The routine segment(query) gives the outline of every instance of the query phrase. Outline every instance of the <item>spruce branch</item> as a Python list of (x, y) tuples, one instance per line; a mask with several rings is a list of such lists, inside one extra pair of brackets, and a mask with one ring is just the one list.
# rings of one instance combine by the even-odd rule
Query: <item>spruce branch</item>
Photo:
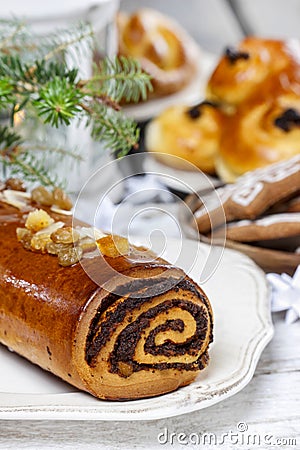
[(64, 183), (59, 180), (57, 176), (49, 173), (43, 162), (38, 159), (35, 155), (29, 152), (26, 152), (18, 154), (11, 154), (9, 159), (4, 157), (0, 154), (0, 160), (4, 166), (9, 168), (9, 172), (10, 176), (14, 176), (24, 178), (28, 181), (36, 183), (37, 182), (44, 186), (59, 187), (64, 187)]
[[(8, 50), (8, 48), (15, 39), (15, 38), (21, 34), (21, 32), (24, 28), (24, 24), (20, 22), (7, 22), (5, 23), (6, 27), (7, 31), (6, 31), (4, 36), (0, 36), (0, 50), (5, 52), (5, 54)], [(3, 20), (2, 22), (1, 20), (0, 25), (3, 25)]]
[(70, 158), (76, 162), (84, 161), (84, 157), (80, 154), (78, 149), (74, 149), (70, 150), (56, 146), (53, 147), (41, 142), (28, 142), (22, 144), (22, 152), (27, 152), (29, 151), (34, 153), (37, 152), (42, 152), (50, 156), (57, 155), (60, 160), (66, 158)]
[[(4, 24), (0, 20), (0, 110), (6, 110), (9, 114), (11, 126), (14, 126), (16, 114), (24, 109), (42, 119), (43, 123), (55, 127), (68, 126), (77, 119), (84, 120), (86, 126), (91, 128), (92, 138), (104, 142), (104, 147), (120, 155), (125, 155), (132, 148), (136, 148), (139, 137), (139, 130), (135, 122), (120, 113), (120, 100), (127, 102), (146, 98), (147, 94), (152, 88), (149, 75), (143, 72), (139, 64), (134, 60), (122, 57), (113, 59), (105, 58), (94, 69), (92, 77), (86, 80), (80, 79), (79, 66), (68, 67), (65, 57), (79, 56), (82, 52), (81, 43), (92, 52), (92, 29), (83, 23), (71, 30), (66, 30), (37, 40), (21, 22), (12, 22)], [(54, 182), (42, 161), (36, 159), (24, 145), (13, 130), (0, 130), (0, 155), (3, 165), (10, 166), (14, 173), (21, 173), (31, 181), (37, 180), (46, 186)]]
[(58, 177), (50, 174), (47, 162), (55, 155), (59, 157), (61, 161), (70, 158), (76, 162), (83, 160), (82, 156), (74, 150), (71, 151), (64, 148), (56, 147), (51, 147), (42, 143), (31, 142), (25, 142), (18, 133), (8, 126), (0, 126), (0, 161), (4, 167), (8, 168), (11, 176), (17, 176), (21, 175), (29, 181), (34, 182), (38, 182), (45, 186), (54, 186), (59, 184), (62, 188), (63, 183), (58, 181)]
[(11, 154), (23, 141), (22, 137), (16, 132), (9, 127), (7, 126), (0, 126), (0, 153), (2, 156)]
[(140, 99), (145, 100), (147, 97), (147, 93), (152, 91), (152, 87), (149, 75), (142, 71), (140, 64), (136, 60), (120, 56), (112, 59), (105, 58), (98, 66), (94, 65), (94, 74), (90, 79), (85, 81), (81, 80), (79, 84), (87, 89), (92, 96), (96, 94), (105, 94), (111, 97), (114, 101), (118, 102), (123, 99), (127, 102), (138, 102)]
[(29, 34), (27, 29), (24, 23), (17, 19), (5, 20), (7, 19), (0, 19), (0, 53), (8, 55), (14, 53), (22, 52), (26, 50), (32, 50), (33, 42), (28, 43)]
[(80, 22), (74, 26), (64, 30), (60, 30), (59, 33), (52, 34), (45, 39), (46, 44), (48, 40), (48, 44), (50, 49), (47, 53), (43, 55), (43, 59), (46, 61), (53, 59), (57, 55), (63, 53), (72, 46), (75, 52), (80, 50), (79, 46), (83, 41), (86, 43), (87, 47), (91, 49), (93, 44), (93, 37), (94, 35), (92, 27), (89, 24)]
[(9, 55), (20, 55), (25, 56), (27, 61), (33, 61), (39, 59), (44, 59), (47, 61), (64, 52), (72, 47), (75, 53), (78, 52), (80, 46), (83, 41), (90, 49), (93, 45), (93, 31), (90, 25), (84, 22), (80, 22), (66, 29), (58, 29), (51, 33), (44, 35), (35, 35), (25, 23), (17, 19), (8, 20), (0, 19), (0, 54)]
[(127, 118), (118, 112), (112, 109), (112, 110), (107, 109), (104, 105), (96, 101), (91, 105), (81, 104), (82, 109), (87, 113), (87, 122), (92, 128), (91, 134), (94, 139), (99, 141), (103, 141), (105, 148), (109, 149), (113, 152), (117, 152), (118, 156), (123, 156), (127, 154), (131, 148), (137, 148), (137, 144), (139, 137), (139, 130), (136, 123), (129, 118)]
[(83, 94), (75, 87), (69, 83), (66, 78), (60, 78), (56, 76), (53, 80), (49, 81), (39, 92), (39, 95), (37, 99), (33, 101), (33, 104), (36, 108), (40, 116), (44, 116), (44, 122), (49, 123), (53, 126), (57, 127), (62, 124), (69, 125), (71, 121), (80, 110), (79, 101), (83, 98)]

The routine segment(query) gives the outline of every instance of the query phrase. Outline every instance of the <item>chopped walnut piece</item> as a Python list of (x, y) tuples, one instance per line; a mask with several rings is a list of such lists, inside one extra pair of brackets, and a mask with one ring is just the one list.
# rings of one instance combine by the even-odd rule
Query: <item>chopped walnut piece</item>
[(100, 251), (104, 256), (111, 257), (116, 257), (128, 254), (130, 250), (129, 243), (127, 239), (123, 237), (116, 235), (108, 235), (101, 238), (96, 241), (98, 247)]
[(25, 227), (29, 230), (33, 232), (36, 232), (51, 225), (54, 221), (54, 219), (50, 217), (48, 213), (45, 211), (41, 209), (37, 209), (31, 212), (30, 212), (27, 218), (25, 225)]

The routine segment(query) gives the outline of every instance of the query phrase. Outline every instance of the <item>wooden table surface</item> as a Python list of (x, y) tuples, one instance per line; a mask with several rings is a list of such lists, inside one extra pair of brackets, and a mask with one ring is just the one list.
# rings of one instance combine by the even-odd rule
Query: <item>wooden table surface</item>
[[(276, 312), (273, 316), (275, 331), (273, 339), (262, 354), (253, 379), (241, 392), (226, 400), (209, 408), (192, 413), (162, 420), (129, 422), (71, 421), (0, 421), (0, 449), (129, 449), (146, 449), (169, 448), (174, 449), (203, 448), (250, 449), (256, 445), (247, 445), (247, 441), (261, 444), (255, 448), (265, 449), (281, 448), (294, 449), (300, 448), (300, 354), (299, 350), (300, 334), (300, 321), (288, 326), (284, 321), (284, 314)], [(202, 433), (211, 433), (217, 445), (202, 447), (193, 444)], [(168, 433), (168, 442), (164, 444), (166, 434)], [(162, 433), (160, 437), (160, 444), (157, 437)], [(247, 431), (241, 431), (247, 426)], [(223, 433), (230, 433), (226, 437)], [(181, 439), (186, 444), (180, 443)]]

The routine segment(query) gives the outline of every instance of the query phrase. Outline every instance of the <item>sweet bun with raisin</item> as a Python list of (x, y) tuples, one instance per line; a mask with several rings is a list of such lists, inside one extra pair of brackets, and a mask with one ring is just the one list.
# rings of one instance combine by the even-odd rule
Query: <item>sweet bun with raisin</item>
[(180, 90), (188, 84), (196, 72), (199, 65), (200, 51), (197, 45), (193, 40), (177, 22), (157, 11), (147, 8), (143, 8), (129, 15), (123, 12), (119, 13), (117, 19), (119, 55), (133, 58), (139, 61), (143, 70), (149, 74), (152, 78), (153, 92), (149, 96), (156, 97), (172, 94)]
[(247, 37), (235, 48), (227, 48), (224, 53), (212, 74), (207, 85), (207, 98), (227, 104), (234, 108), (243, 103), (257, 102), (262, 96), (267, 97), (273, 97), (275, 92), (283, 90), (289, 91), (300, 92), (300, 74), (299, 65), (300, 43), (298, 40), (292, 39), (284, 41), (278, 40), (265, 39), (257, 37)]
[(145, 145), (148, 151), (155, 153), (157, 158), (162, 162), (177, 168), (187, 168), (181, 160), (182, 159), (172, 158), (174, 156), (184, 159), (191, 163), (201, 170), (211, 174), (215, 172), (215, 157), (218, 152), (223, 114), (216, 104), (205, 101), (197, 105), (190, 107), (179, 105), (169, 107), (158, 116), (150, 122), (146, 129), (145, 140)]
[(300, 153), (300, 96), (292, 92), (288, 93), (283, 92), (273, 99), (263, 100), (251, 105), (250, 109), (247, 103), (240, 107), (234, 115), (224, 117), (219, 151), (216, 158), (216, 170), (220, 177), (226, 182), (232, 182), (239, 176), (246, 172), (275, 163), (282, 160), (288, 159)]

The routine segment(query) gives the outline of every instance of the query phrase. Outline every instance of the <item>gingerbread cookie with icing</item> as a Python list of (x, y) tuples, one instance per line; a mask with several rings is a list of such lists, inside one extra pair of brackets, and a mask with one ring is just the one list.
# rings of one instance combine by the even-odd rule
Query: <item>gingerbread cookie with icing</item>
[(286, 211), (289, 212), (299, 212), (300, 214), (300, 195), (296, 197), (289, 201), (287, 207)]
[[(266, 240), (286, 238), (296, 236), (300, 236), (300, 213), (284, 213), (280, 214), (275, 214), (266, 216), (256, 220), (245, 220), (229, 223), (226, 230), (226, 235), (228, 239), (241, 242), (250, 242)], [(218, 237), (219, 233), (222, 237), (222, 231), (218, 229), (214, 231), (214, 236)]]
[(202, 199), (202, 204), (198, 210), (194, 213), (198, 228), (201, 233), (206, 233), (210, 231), (212, 220), (215, 226), (218, 225), (218, 217), (221, 217), (220, 213), (220, 209), (224, 209), (226, 221), (230, 222), (245, 219), (255, 219), (266, 211), (273, 205), (278, 202), (288, 198), (292, 195), (300, 191), (300, 154), (290, 159), (252, 172), (248, 172), (237, 180), (234, 184), (226, 186), (217, 190), (221, 203), (216, 204), (216, 194), (212, 193)]

